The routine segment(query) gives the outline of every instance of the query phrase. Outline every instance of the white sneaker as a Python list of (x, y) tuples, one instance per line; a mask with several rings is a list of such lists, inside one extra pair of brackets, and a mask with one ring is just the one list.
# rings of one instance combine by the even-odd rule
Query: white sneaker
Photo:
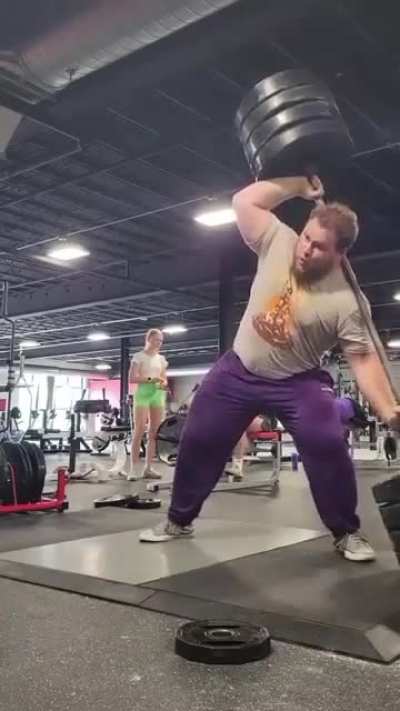
[(139, 540), (142, 542), (148, 542), (152, 543), (161, 542), (166, 542), (174, 539), (191, 538), (194, 534), (194, 529), (192, 525), (184, 526), (180, 526), (168, 520), (162, 522), (153, 528), (142, 531), (139, 536)]
[(143, 473), (143, 479), (152, 480), (160, 480), (162, 479), (162, 475), (156, 471), (151, 467), (146, 467)]
[(129, 469), (125, 472), (121, 473), (122, 477), (124, 475), (127, 481), (137, 481), (142, 475), (142, 466), (141, 464), (137, 464), (133, 465), (131, 464)]
[(336, 550), (346, 559), (355, 562), (361, 562), (374, 561), (376, 557), (375, 551), (373, 549), (366, 539), (359, 532), (355, 532), (344, 535), (342, 538), (336, 540), (334, 543)]
[(243, 460), (233, 458), (231, 462), (227, 464), (225, 468), (225, 472), (229, 475), (233, 475), (235, 481), (239, 481), (243, 480)]

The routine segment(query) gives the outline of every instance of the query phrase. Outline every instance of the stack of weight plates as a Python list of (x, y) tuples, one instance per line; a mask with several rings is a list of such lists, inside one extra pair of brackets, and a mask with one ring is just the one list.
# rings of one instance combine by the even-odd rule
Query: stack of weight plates
[(258, 178), (278, 177), (285, 175), (302, 175), (307, 167), (313, 172), (313, 166), (317, 166), (318, 170), (343, 164), (353, 153), (353, 143), (331, 92), (323, 83), (307, 70), (297, 69), (283, 71), (263, 80), (250, 90), (243, 100), (236, 114), (235, 125), (247, 162), (253, 175)]
[(41, 498), (46, 474), (46, 467), (43, 452), (35, 445), (29, 442), (17, 443), (9, 441), (3, 441), (0, 445), (0, 504), (7, 505), (16, 503), (21, 504), (38, 502)]

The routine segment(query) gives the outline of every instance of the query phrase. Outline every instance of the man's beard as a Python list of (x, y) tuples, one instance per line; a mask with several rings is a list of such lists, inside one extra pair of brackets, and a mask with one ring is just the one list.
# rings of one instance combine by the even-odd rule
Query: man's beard
[(292, 272), (299, 286), (306, 288), (311, 286), (317, 282), (321, 280), (332, 270), (333, 266), (331, 263), (327, 263), (313, 266), (305, 269), (307, 270), (298, 270), (296, 267), (296, 261), (294, 258), (292, 268)]

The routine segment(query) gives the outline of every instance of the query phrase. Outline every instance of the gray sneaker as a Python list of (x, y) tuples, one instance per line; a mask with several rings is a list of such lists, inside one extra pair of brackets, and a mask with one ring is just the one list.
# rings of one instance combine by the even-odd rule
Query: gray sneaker
[(184, 526), (180, 526), (168, 520), (162, 522), (153, 528), (142, 531), (139, 536), (139, 540), (142, 542), (148, 542), (152, 543), (161, 542), (166, 542), (175, 539), (189, 538), (193, 536), (194, 532), (194, 529), (192, 525)]
[(146, 467), (143, 473), (143, 479), (152, 480), (160, 480), (162, 479), (162, 475), (150, 467)]
[(346, 534), (341, 538), (336, 540), (334, 543), (336, 550), (346, 559), (355, 562), (361, 562), (374, 561), (376, 557), (375, 552), (365, 537), (363, 537), (357, 530), (357, 532)]

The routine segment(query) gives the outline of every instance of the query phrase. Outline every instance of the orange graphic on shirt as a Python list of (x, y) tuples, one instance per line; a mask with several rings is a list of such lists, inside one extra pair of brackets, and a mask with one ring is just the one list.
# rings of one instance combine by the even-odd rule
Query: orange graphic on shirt
[(292, 289), (289, 282), (288, 282), (282, 295), (273, 297), (268, 303), (264, 312), (255, 315), (252, 319), (253, 326), (259, 336), (270, 345), (282, 348), (289, 348), (291, 344), (291, 333), (293, 326), (293, 320), (291, 310), (291, 301)]

